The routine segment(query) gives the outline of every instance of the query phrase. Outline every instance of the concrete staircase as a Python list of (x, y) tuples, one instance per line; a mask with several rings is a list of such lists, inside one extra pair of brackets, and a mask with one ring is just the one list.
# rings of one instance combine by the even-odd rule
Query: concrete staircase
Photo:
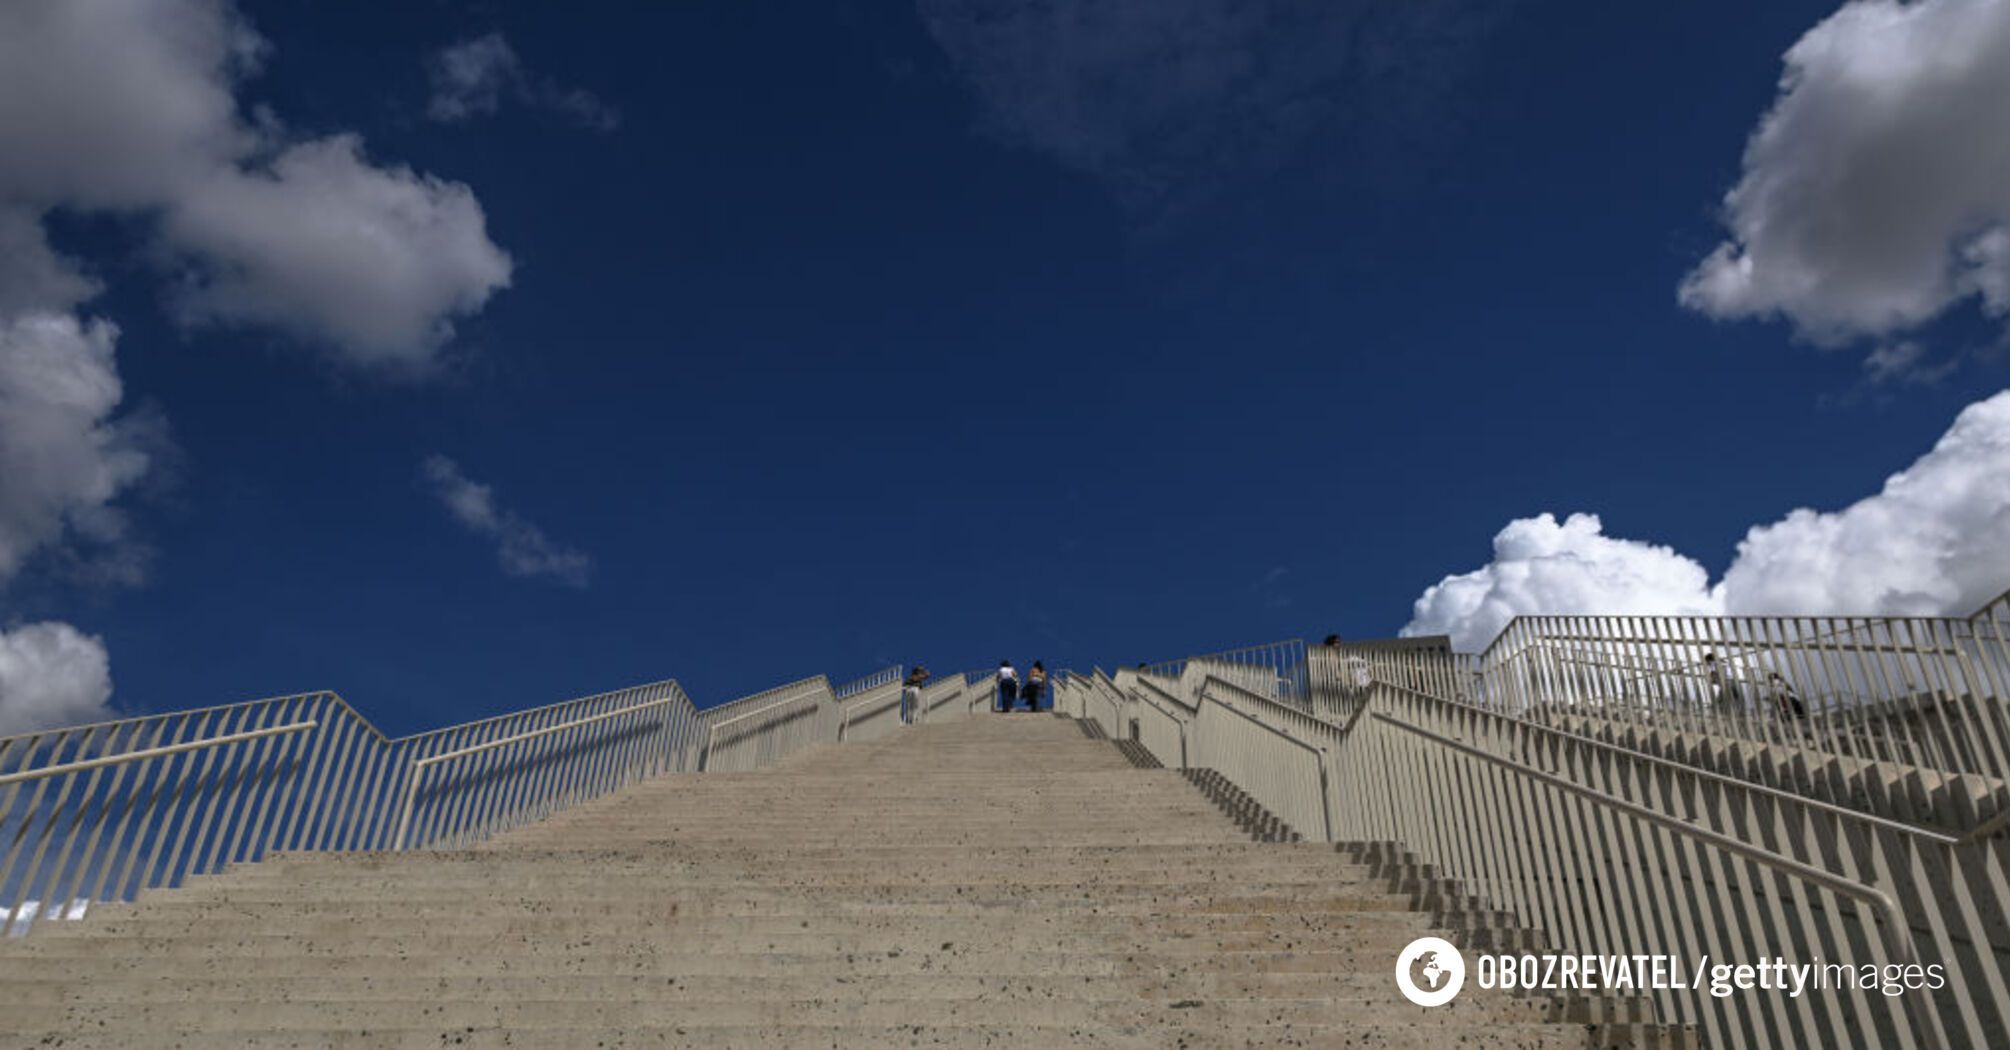
[(0, 1045), (66, 1047), (1152, 1047), (1563, 1048), (1691, 1045), (1693, 1032), (1653, 1025), (1639, 1000), (1552, 1000), (1467, 990), (1450, 1006), (1426, 1011), (1400, 999), (1390, 974), (1399, 948), (1427, 932), (1467, 945), (1525, 946), (1535, 937), (1478, 912), (1444, 910), (1447, 896), (1404, 859), (1376, 849), (1259, 842), (1178, 771), (1134, 768), (1110, 742), (1089, 739), (1065, 719), (1016, 713), (903, 730), (876, 742), (821, 746), (765, 772), (665, 776), (464, 852), (293, 854), (197, 880), (0, 947)]

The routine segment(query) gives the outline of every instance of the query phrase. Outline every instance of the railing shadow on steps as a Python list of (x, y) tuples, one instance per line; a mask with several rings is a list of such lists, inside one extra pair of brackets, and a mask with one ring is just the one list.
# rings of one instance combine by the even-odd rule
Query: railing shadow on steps
[(665, 772), (757, 769), (815, 743), (837, 740), (841, 700), (859, 708), (898, 694), (902, 669), (894, 666), (834, 689), (819, 675), (700, 712), (675, 680), (630, 687), (396, 739), (388, 737), (334, 692), (319, 692), (0, 737), (0, 933), (25, 934), (46, 923), (83, 915), (90, 901), (130, 901), (143, 890), (180, 885), (188, 878), (284, 852), (459, 848)]

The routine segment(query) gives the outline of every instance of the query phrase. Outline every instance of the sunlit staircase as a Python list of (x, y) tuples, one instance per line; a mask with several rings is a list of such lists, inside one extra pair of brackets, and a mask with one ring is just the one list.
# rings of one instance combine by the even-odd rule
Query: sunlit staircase
[(1178, 770), (1138, 768), (1115, 746), (1050, 715), (1012, 714), (904, 729), (872, 742), (819, 746), (760, 773), (668, 774), (460, 852), (287, 854), (188, 883), (0, 947), (0, 1045), (67, 1047), (1226, 1047), (1521, 1048), (1688, 1045), (1691, 1032), (1647, 1024), (1640, 1005), (1623, 1000), (1517, 998), (1469, 988), (1452, 1006), (1426, 1011), (1399, 998), (1391, 974), (1400, 947), (1433, 931), (1464, 945), (1522, 946), (1533, 936), (1490, 914), (1468, 910), (1394, 848), (1291, 843), (1276, 823)]

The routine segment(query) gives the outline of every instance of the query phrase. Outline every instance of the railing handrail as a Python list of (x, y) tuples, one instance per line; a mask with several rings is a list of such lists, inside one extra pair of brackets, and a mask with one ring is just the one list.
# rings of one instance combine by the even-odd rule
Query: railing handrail
[(1715, 845), (1745, 859), (1794, 876), (1869, 905), (1882, 917), (1885, 934), (1881, 937), (1898, 963), (1909, 963), (1918, 956), (1908, 922), (1895, 900), (1880, 889), (1631, 801), (1620, 799), (1554, 774), (1532, 768), (1383, 713), (1375, 711), (1374, 718), (1397, 729), (1429, 739), (1442, 746), (1535, 779), (1557, 789), (1624, 812), (1662, 828)]
[[(762, 710), (774, 703), (793, 701), (804, 695), (823, 695), (831, 692), (827, 675), (814, 675), (799, 679), (700, 710), (698, 716), (710, 722), (714, 716), (731, 711), (735, 708), (771, 698), (778, 698), (749, 710)], [(714, 724), (723, 724), (745, 716), (745, 712), (735, 714)], [(823, 690), (818, 691), (813, 688), (820, 684)], [(810, 689), (806, 694), (800, 690)]]
[(895, 664), (852, 680), (832, 686), (832, 693), (838, 700), (843, 700), (886, 684), (902, 680), (903, 665)]
[[(1694, 776), (1704, 780), (1849, 819), (1864, 821), (1891, 831), (1916, 836), (1940, 845), (1954, 845), (1963, 842), (1963, 838), (1933, 828), (1881, 816), (1741, 778), (1721, 774), (1694, 764), (1663, 757), (1543, 724), (1512, 713), (1430, 693), (1402, 683), (1377, 679), (1378, 683), (1417, 698), (1512, 722), (1516, 727), (1565, 739), (1604, 753)], [(2009, 808), (1992, 820), (2010, 817)]]
[(553, 734), (590, 725), (673, 703), (677, 697), (664, 697), (659, 699), (518, 734), (419, 759), (412, 761), (406, 784), (397, 832), (393, 842), (393, 849), (406, 849), (410, 822), (423, 774), (432, 766)]
[(245, 708), (289, 702), (302, 702), (324, 697), (358, 722), (360, 728), (381, 743), (394, 746), (405, 745), (431, 737), (475, 730), (503, 721), (534, 716), (543, 712), (623, 693), (666, 687), (690, 702), (676, 678), (670, 678), (566, 699), (547, 704), (503, 712), (472, 721), (418, 731), (397, 737), (387, 735), (336, 690), (314, 690), (199, 707), (132, 715), (98, 722), (64, 726), (52, 726), (0, 738), (0, 745), (35, 737), (49, 737), (59, 734), (80, 734), (128, 724), (139, 724), (154, 720), (209, 715)]
[(149, 759), (310, 730), (318, 727), (320, 722), (311, 719), (290, 724), (244, 731), (208, 738), (48, 766), (34, 768), (0, 775), (0, 786), (108, 767), (124, 763)]
[[(1971, 626), (2003, 598), (1984, 605), (1970, 616), (1860, 616), (1671, 614), (1667, 615), (1628, 614), (1522, 614), (1511, 617), (1476, 655), (1489, 665), (1495, 662), (1493, 650), (1514, 636), (1519, 625), (1542, 620), (1571, 620), (1621, 622), (1703, 623), (1740, 624), (1840, 621), (1851, 625), (1831, 632), (1838, 635), (1880, 626), (1889, 628), (1895, 625), (1926, 627)], [(1733, 636), (1717, 639), (1702, 635), (1683, 638), (1650, 639), (1614, 634), (1610, 635), (1587, 635), (1571, 640), (1622, 641), (1656, 640), (1673, 643), (1766, 649), (1785, 647), (1788, 643), (1753, 642)], [(1884, 646), (1886, 650), (1904, 647)]]
[(1152, 707), (1180, 726), (1183, 733), (1185, 725), (1195, 712), (1190, 712), (1184, 717), (1169, 710), (1160, 702), (1142, 694), (1133, 694), (1140, 702)]
[(1260, 699), (1248, 690), (1233, 683), (1210, 675), (1203, 684), (1201, 701), (1212, 700), (1217, 707), (1247, 721), (1284, 740), (1312, 753), (1319, 774), (1322, 815), (1325, 825), (1322, 839), (1332, 842), (1333, 822), (1328, 786), (1327, 760), (1330, 756), (1328, 749), (1298, 738), (1285, 730), (1270, 724), (1252, 714), (1211, 694), (1209, 686), (1224, 686), (1235, 692)]
[[(1145, 689), (1156, 693), (1186, 712), (1189, 718), (1198, 711), (1198, 704), (1189, 709), (1185, 703), (1156, 683), (1141, 675), (1136, 678), (1137, 683)], [(1141, 696), (1140, 699), (1147, 699)]]
[(718, 730), (728, 725), (764, 714), (776, 708), (805, 701), (820, 701), (824, 698), (816, 693), (805, 693), (793, 696), (782, 697), (760, 707), (708, 725), (708, 740), (716, 735)]
[(676, 698), (665, 697), (654, 700), (502, 738), (415, 760), (413, 764), (415, 768), (426, 767), (559, 732), (620, 717), (638, 711), (672, 704)]

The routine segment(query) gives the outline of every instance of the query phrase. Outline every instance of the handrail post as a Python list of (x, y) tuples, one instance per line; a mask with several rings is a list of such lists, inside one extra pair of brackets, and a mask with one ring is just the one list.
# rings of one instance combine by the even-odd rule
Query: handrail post
[(408, 848), (408, 835), (418, 787), (428, 765), (421, 760), (415, 760), (410, 771), (401, 807), (400, 817), (395, 836), (392, 841), (394, 850), (402, 851)]

